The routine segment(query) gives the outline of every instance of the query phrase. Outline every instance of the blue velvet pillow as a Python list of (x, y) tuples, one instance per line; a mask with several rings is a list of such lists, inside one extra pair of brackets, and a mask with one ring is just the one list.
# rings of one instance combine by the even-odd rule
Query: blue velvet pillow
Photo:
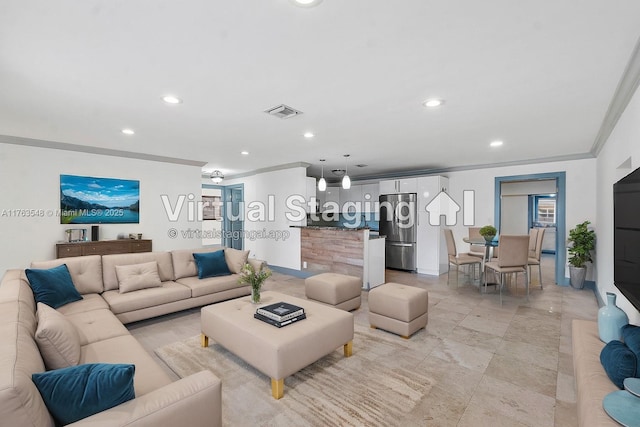
[(133, 381), (136, 366), (129, 364), (85, 364), (33, 374), (32, 379), (39, 391), (49, 411), (54, 418), (57, 424), (66, 425), (113, 407), (132, 399), (135, 397)]
[(61, 265), (50, 269), (26, 269), (25, 271), (31, 287), (33, 291), (36, 302), (41, 302), (55, 309), (69, 303), (83, 299), (76, 289), (74, 285), (66, 264)]
[(623, 383), (626, 378), (635, 377), (636, 373), (637, 358), (633, 351), (628, 348), (625, 344), (617, 340), (612, 340), (603, 347), (600, 356), (600, 360), (606, 373), (613, 383), (621, 389), (625, 388)]
[(200, 279), (204, 278), (228, 275), (232, 274), (228, 267), (224, 254), (224, 250), (218, 250), (218, 251), (202, 253), (192, 253), (198, 269), (198, 276)]
[(627, 347), (633, 352), (638, 360), (636, 367), (636, 376), (640, 376), (640, 327), (630, 324), (626, 324), (622, 329), (622, 338)]

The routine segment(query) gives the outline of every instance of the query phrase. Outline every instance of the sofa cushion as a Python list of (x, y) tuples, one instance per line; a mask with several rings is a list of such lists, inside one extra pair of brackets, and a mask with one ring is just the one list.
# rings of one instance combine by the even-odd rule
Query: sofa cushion
[(116, 266), (120, 266), (145, 263), (154, 261), (157, 262), (159, 278), (162, 282), (174, 280), (173, 266), (170, 252), (145, 252), (141, 253), (115, 254), (102, 256), (102, 267), (104, 287), (105, 291), (117, 289), (119, 285), (116, 270)]
[(626, 324), (622, 329), (622, 337), (625, 344), (635, 355), (637, 360), (636, 369), (636, 375), (640, 375), (640, 327), (630, 324)]
[(197, 277), (188, 277), (179, 279), (178, 283), (188, 287), (191, 289), (191, 294), (193, 298), (233, 289), (244, 287), (250, 287), (247, 285), (238, 283), (238, 275), (232, 274), (234, 275), (220, 276), (201, 279)]
[(79, 337), (80, 345), (83, 346), (110, 338), (129, 334), (128, 330), (108, 308), (66, 315), (66, 319), (75, 327)]
[(127, 265), (119, 265), (115, 267), (119, 285), (119, 291), (122, 293), (148, 288), (157, 287), (161, 287), (161, 281), (158, 272), (157, 261), (152, 261), (146, 263)]
[(97, 294), (84, 294), (82, 300), (77, 301), (70, 303), (58, 308), (57, 311), (61, 313), (66, 316), (73, 314), (96, 310), (105, 309), (109, 309), (109, 306), (102, 296)]
[(66, 425), (113, 407), (135, 398), (133, 382), (135, 370), (135, 366), (131, 364), (85, 364), (46, 372), (33, 374), (32, 378), (53, 417), (59, 424)]
[(172, 260), (175, 277), (175, 280), (186, 277), (192, 277), (198, 274), (193, 253), (208, 253), (222, 250), (222, 248), (218, 246), (215, 247), (201, 248), (186, 250), (175, 250), (171, 252), (171, 256)]
[(109, 305), (110, 309), (114, 314), (118, 314), (143, 309), (190, 298), (192, 293), (189, 288), (174, 282), (163, 282), (161, 287), (144, 289), (127, 293), (120, 293), (118, 290), (106, 291), (102, 295)]
[(82, 299), (82, 297), (75, 288), (70, 274), (66, 264), (48, 269), (28, 269), (25, 271), (31, 287), (33, 291), (36, 302), (41, 302), (55, 308), (62, 306), (68, 303)]
[(172, 383), (172, 379), (166, 372), (142, 346), (132, 335), (126, 335), (95, 342), (82, 347), (81, 364), (92, 363), (110, 363), (114, 364), (125, 363), (130, 363), (136, 365), (136, 374), (134, 380), (135, 395), (138, 397), (146, 394)]
[(211, 277), (223, 276), (232, 274), (226, 262), (224, 251), (215, 251), (217, 252), (205, 253), (194, 253), (193, 256), (196, 262), (198, 273), (198, 278), (201, 279)]
[(78, 291), (81, 295), (92, 293), (100, 293), (104, 291), (102, 275), (102, 261), (100, 255), (93, 255), (89, 256), (84, 256), (61, 258), (53, 260), (31, 262), (31, 268), (46, 269), (66, 264), (68, 268), (75, 286)]
[(625, 388), (623, 384), (625, 379), (636, 375), (636, 369), (637, 359), (635, 354), (623, 343), (617, 340), (612, 340), (604, 346), (600, 354), (600, 360), (604, 369), (608, 376), (615, 385), (621, 389)]
[(229, 269), (232, 273), (239, 274), (246, 263), (249, 255), (249, 251), (244, 251), (231, 248), (224, 248), (224, 254), (227, 265)]
[(77, 365), (80, 358), (80, 338), (74, 325), (65, 318), (65, 316), (45, 304), (39, 302), (37, 305), (37, 311), (38, 325), (35, 334), (35, 338), (42, 357), (45, 363), (46, 368), (50, 370), (63, 368)]

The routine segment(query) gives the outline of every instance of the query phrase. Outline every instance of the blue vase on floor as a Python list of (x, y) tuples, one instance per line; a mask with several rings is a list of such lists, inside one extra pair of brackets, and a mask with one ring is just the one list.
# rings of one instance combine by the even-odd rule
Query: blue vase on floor
[(629, 321), (628, 317), (625, 312), (616, 305), (616, 299), (617, 295), (613, 293), (607, 292), (607, 303), (598, 310), (598, 324), (599, 338), (606, 343), (613, 340), (621, 340), (622, 336), (621, 330), (623, 326), (627, 325)]

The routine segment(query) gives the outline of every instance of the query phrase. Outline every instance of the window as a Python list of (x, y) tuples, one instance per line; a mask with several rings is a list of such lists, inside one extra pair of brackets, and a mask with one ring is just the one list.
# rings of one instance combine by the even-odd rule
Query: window
[(536, 210), (536, 215), (535, 222), (540, 224), (542, 226), (555, 226), (556, 222), (556, 201), (555, 196), (535, 196)]

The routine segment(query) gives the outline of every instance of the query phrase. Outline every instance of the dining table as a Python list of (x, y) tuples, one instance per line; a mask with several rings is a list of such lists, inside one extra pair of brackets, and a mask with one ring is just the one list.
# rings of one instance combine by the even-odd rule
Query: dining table
[[(482, 238), (474, 238), (464, 237), (463, 240), (466, 243), (477, 245), (485, 245), (485, 256), (482, 258), (480, 276), (480, 288), (482, 287), (485, 271), (485, 263), (490, 261), (493, 256), (493, 249), (499, 246), (499, 237), (497, 234), (493, 239), (489, 240)], [(488, 286), (498, 286), (497, 280), (496, 282), (487, 283), (485, 287)]]

